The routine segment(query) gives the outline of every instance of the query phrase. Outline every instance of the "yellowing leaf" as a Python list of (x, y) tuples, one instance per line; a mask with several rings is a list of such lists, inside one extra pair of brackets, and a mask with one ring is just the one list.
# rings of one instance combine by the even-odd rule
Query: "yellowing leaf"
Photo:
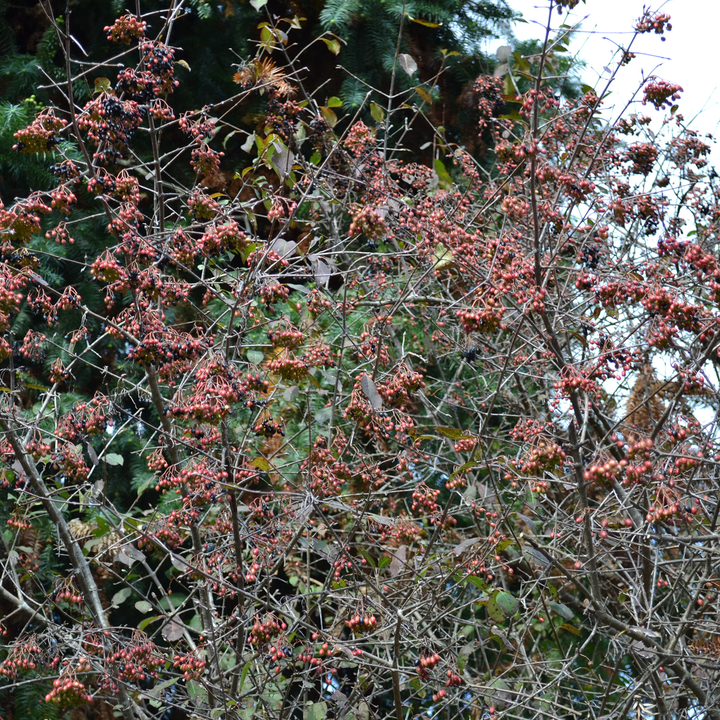
[(407, 14), (408, 19), (412, 22), (429, 28), (438, 28), (443, 24), (420, 19), (418, 18), (414, 18)]
[(333, 54), (338, 55), (340, 51), (341, 47), (339, 40), (324, 38), (320, 39), (325, 43), (328, 48)]
[(434, 256), (435, 263), (434, 266), (434, 270), (443, 270), (454, 264), (454, 258), (452, 252), (445, 246), (441, 243), (438, 243), (435, 249)]
[(110, 80), (106, 77), (99, 77), (94, 80), (94, 84), (95, 92), (107, 92), (111, 90), (112, 85)]
[(378, 123), (382, 123), (385, 117), (385, 112), (380, 106), (373, 102), (370, 102), (370, 110), (372, 118)]
[(265, 458), (261, 457), (257, 457), (251, 461), (251, 465), (266, 472), (270, 470), (270, 464)]
[(322, 106), (320, 109), (323, 116), (326, 121), (331, 128), (335, 126), (337, 123), (338, 118), (334, 111), (330, 107)]
[(467, 434), (466, 432), (456, 428), (447, 427), (443, 426), (436, 426), (434, 429), (437, 434), (447, 438), (455, 440), (462, 439), (472, 439), (472, 436)]
[(428, 90), (423, 87), (418, 87), (414, 89), (416, 92), (423, 101), (428, 104), (433, 104), (433, 99), (431, 95)]
[(564, 623), (559, 626), (560, 628), (569, 632), (577, 636), (581, 636), (581, 633), (579, 629), (568, 623)]

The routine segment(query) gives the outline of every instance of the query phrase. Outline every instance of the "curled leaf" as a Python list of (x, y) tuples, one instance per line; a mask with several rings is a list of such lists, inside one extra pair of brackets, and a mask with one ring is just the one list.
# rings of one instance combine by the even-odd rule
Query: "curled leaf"
[(412, 57), (412, 56), (406, 53), (398, 55), (398, 63), (403, 70), (410, 76), (411, 76), (417, 71), (418, 67), (417, 63)]

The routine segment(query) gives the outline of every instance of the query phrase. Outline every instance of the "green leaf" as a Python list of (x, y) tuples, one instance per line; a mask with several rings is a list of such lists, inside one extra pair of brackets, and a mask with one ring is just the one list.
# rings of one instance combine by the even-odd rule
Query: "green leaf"
[(324, 720), (327, 715), (327, 704), (322, 701), (317, 703), (309, 703), (304, 710), (304, 720)]
[(342, 107), (342, 100), (336, 96), (331, 96), (327, 102), (327, 106), (332, 108), (337, 107)]
[(319, 165), (322, 159), (321, 155), (318, 151), (314, 151), (309, 160), (311, 164), (315, 165)]
[(135, 608), (141, 613), (145, 614), (151, 611), (153, 607), (149, 602), (144, 600), (140, 600), (135, 603)]
[(392, 561), (392, 560), (389, 555), (384, 555), (379, 558), (378, 563), (378, 569), (382, 569), (388, 566)]
[(568, 621), (573, 620), (574, 614), (572, 610), (567, 606), (561, 603), (553, 601), (548, 602), (548, 607), (563, 618)]
[(173, 610), (181, 606), (187, 598), (187, 594), (180, 592), (174, 592), (173, 594), (160, 598), (158, 603), (164, 610), (169, 611)]
[(370, 110), (372, 118), (378, 123), (382, 123), (385, 117), (385, 112), (380, 106), (373, 102), (370, 102)]
[(164, 616), (160, 615), (159, 616), (155, 616), (147, 618), (141, 621), (138, 625), (138, 629), (142, 631), (152, 623), (159, 620), (163, 619)]
[(250, 3), (253, 8), (257, 11), (259, 11), (266, 5), (268, 0), (250, 0)]
[(358, 552), (361, 556), (362, 557), (374, 568), (376, 567), (375, 562), (372, 557), (368, 552), (361, 548), (360, 549), (359, 547)]
[(158, 684), (148, 691), (146, 692), (150, 695), (154, 697), (160, 697), (161, 693), (165, 690), (177, 683), (180, 678), (179, 677), (175, 677)]
[(195, 705), (199, 707), (207, 701), (207, 691), (197, 680), (188, 680), (186, 683), (186, 687), (189, 695)]
[(113, 607), (119, 607), (132, 593), (132, 588), (124, 588), (119, 591), (113, 595), (111, 602)]
[(498, 592), (495, 592), (489, 599), (486, 605), (487, 612), (496, 623), (504, 623), (506, 616), (499, 604), (498, 605), (497, 598)]
[(246, 354), (247, 360), (251, 363), (255, 365), (259, 365), (263, 361), (264, 357), (263, 353), (259, 351), (255, 350), (248, 350)]
[(518, 601), (511, 593), (504, 591), (499, 591), (493, 594), (493, 598), (506, 616), (511, 618), (518, 611), (519, 605)]
[(480, 462), (476, 461), (471, 461), (465, 463), (459, 467), (450, 475), (450, 480), (454, 479), (458, 475), (463, 474), (469, 470), (474, 468), (481, 464)]
[(137, 493), (138, 497), (140, 496), (148, 489), (155, 486), (157, 482), (157, 478), (154, 474), (150, 474), (137, 486)]
[(451, 190), (453, 186), (453, 182), (443, 163), (439, 158), (434, 161), (434, 168), (439, 180), (439, 184), (442, 189)]
[(124, 459), (122, 455), (114, 453), (109, 453), (104, 456), (105, 461), (108, 465), (115, 466), (120, 466), (124, 465)]
[(242, 693), (242, 691), (246, 678), (250, 669), (251, 661), (248, 661), (244, 666), (241, 675), (239, 683), (239, 688)]
[(467, 581), (485, 592), (491, 588), (490, 587), (485, 580), (477, 576), (471, 575), (467, 577)]

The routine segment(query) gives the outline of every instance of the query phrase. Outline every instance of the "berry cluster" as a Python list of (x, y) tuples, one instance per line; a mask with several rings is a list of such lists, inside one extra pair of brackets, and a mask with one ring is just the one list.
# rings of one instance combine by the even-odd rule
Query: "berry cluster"
[(201, 190), (196, 188), (188, 201), (188, 205), (191, 214), (194, 219), (200, 221), (205, 221), (214, 219), (216, 215), (220, 212), (221, 208), (217, 201), (212, 197), (208, 195)]
[(0, 676), (13, 679), (20, 673), (32, 671), (38, 668), (42, 655), (42, 651), (33, 637), (21, 644), (13, 645), (8, 655), (0, 664)]
[(90, 401), (76, 404), (72, 410), (60, 418), (56, 431), (57, 436), (71, 443), (77, 443), (102, 433), (106, 430), (108, 421), (109, 401), (101, 396), (97, 396)]
[(224, 153), (213, 150), (206, 144), (202, 142), (201, 146), (192, 150), (190, 162), (191, 166), (198, 176), (205, 176), (214, 174), (219, 170), (221, 158), (223, 157)]
[[(299, 662), (307, 663), (315, 668), (315, 672), (319, 674), (323, 672), (323, 658), (331, 658), (335, 652), (335, 648), (330, 646), (328, 642), (325, 642), (314, 652), (312, 648), (308, 647), (298, 655)], [(312, 633), (312, 640), (318, 640), (319, 634), (317, 633)], [(330, 672), (335, 673), (336, 669), (331, 669)]]
[(125, 68), (117, 74), (115, 87), (114, 89), (116, 94), (126, 100), (134, 101), (142, 105), (149, 104), (155, 97), (155, 91), (156, 81), (153, 75), (147, 71), (141, 71), (139, 72), (132, 68)]
[[(285, 301), (289, 297), (290, 289), (288, 286), (277, 283), (273, 284), (265, 284), (260, 287), (258, 293), (259, 300), (265, 305), (268, 310), (272, 310), (271, 306), (275, 303)], [(287, 266), (287, 260), (281, 261)]]
[(281, 667), (277, 663), (281, 660), (292, 656), (292, 650), (289, 646), (284, 645), (280, 642), (276, 642), (267, 649), (267, 655), (265, 656), (265, 660), (270, 663), (270, 668), (274, 670), (275, 674), (279, 674), (281, 671)]
[(159, 96), (170, 92), (179, 85), (178, 81), (173, 79), (174, 75), (174, 51), (159, 41), (147, 41), (140, 44), (140, 50), (143, 55), (143, 61), (146, 67), (156, 80), (156, 85), (154, 89), (155, 94)]
[(151, 642), (142, 632), (135, 630), (130, 643), (109, 655), (107, 659), (110, 664), (117, 666), (118, 678), (126, 682), (141, 682), (149, 678), (157, 679), (159, 669), (165, 665), (166, 659), (160, 654), (156, 645)]
[(66, 159), (52, 165), (47, 169), (56, 177), (65, 182), (77, 179), (81, 174), (81, 168), (79, 164), (72, 160)]
[(259, 421), (253, 425), (252, 430), (256, 435), (269, 438), (277, 434), (284, 437), (285, 433), (281, 421), (276, 422), (271, 419), (273, 418), (266, 418), (260, 421)]
[(218, 120), (214, 117), (210, 117), (208, 113), (212, 106), (208, 106), (200, 111), (186, 113), (181, 116), (179, 120), (180, 129), (187, 135), (197, 142), (201, 143), (210, 139), (214, 136)]
[(482, 333), (492, 333), (499, 327), (503, 316), (505, 312), (505, 308), (499, 300), (493, 297), (484, 297), (480, 307), (457, 310), (455, 314), (461, 322), (464, 332), (468, 335), (475, 332)]
[(100, 163), (104, 164), (119, 159), (126, 148), (134, 132), (141, 123), (143, 118), (143, 113), (138, 103), (132, 100), (122, 100), (115, 95), (104, 91), (97, 97), (87, 103), (78, 118), (78, 127), (87, 133), (88, 139), (99, 148), (92, 156)]
[(670, 83), (660, 79), (650, 81), (646, 84), (643, 90), (644, 95), (643, 104), (651, 103), (658, 111), (665, 106), (670, 107), (674, 101), (678, 100), (683, 89), (680, 85)]
[(462, 685), (462, 680), (461, 676), (449, 669), (448, 669), (446, 673), (447, 676), (446, 687), (458, 687)]
[(173, 666), (179, 669), (183, 674), (186, 681), (194, 679), (195, 680), (199, 679), (203, 674), (206, 665), (205, 661), (200, 659), (190, 652), (189, 654), (176, 656), (173, 662)]
[(631, 172), (646, 175), (650, 173), (657, 159), (659, 152), (657, 148), (651, 143), (632, 143), (628, 148), (625, 154), (627, 160), (632, 163)]
[(671, 32), (672, 26), (670, 22), (671, 18), (669, 14), (658, 12), (654, 13), (647, 9), (636, 23), (635, 28), (639, 34), (654, 32), (656, 34), (662, 35), (666, 30)]
[(108, 33), (107, 40), (127, 45), (144, 37), (147, 29), (147, 23), (138, 19), (135, 15), (127, 14), (116, 19), (112, 26), (106, 26), (103, 31)]
[(270, 341), (274, 346), (286, 348), (292, 350), (296, 349), (303, 343), (304, 339), (303, 333), (298, 329), (286, 322), (284, 325), (278, 326), (278, 329), (268, 330), (268, 336)]
[(355, 614), (351, 619), (345, 621), (345, 625), (355, 634), (359, 634), (363, 632), (371, 632), (377, 629), (378, 622), (376, 617), (374, 614), (366, 615)]
[[(0, 201), (0, 228), (12, 241), (16, 247), (29, 241), (33, 234), (41, 233), (40, 214), (46, 214), (52, 211), (52, 208), (37, 200), (29, 201), (18, 203), (9, 210), (5, 210), (4, 206)], [(3, 279), (4, 285), (13, 281), (6, 275)]]
[(53, 689), (45, 697), (45, 702), (53, 703), (64, 708), (76, 707), (84, 704), (93, 702), (93, 697), (88, 692), (84, 684), (79, 681), (70, 673), (64, 673), (53, 681)]
[(341, 579), (343, 571), (352, 569), (353, 565), (352, 560), (347, 553), (343, 552), (339, 556), (333, 563), (333, 580), (337, 582)]
[(39, 362), (45, 357), (45, 344), (47, 340), (44, 334), (39, 333), (31, 329), (27, 331), (21, 345), (18, 350), (19, 354), (28, 360)]
[(657, 489), (655, 498), (653, 502), (650, 506), (646, 517), (647, 523), (656, 523), (662, 521), (667, 521), (674, 516), (682, 517), (688, 523), (693, 521), (693, 516), (697, 514), (698, 510), (697, 505), (691, 505), (683, 504), (673, 484), (668, 483), (667, 486), (663, 485)]
[(376, 141), (375, 131), (370, 128), (361, 121), (357, 121), (350, 129), (345, 139), (344, 144), (345, 148), (349, 150), (351, 154), (357, 158), (364, 156), (375, 147), (377, 140)]
[(266, 126), (283, 139), (288, 146), (293, 142), (294, 133), (296, 132), (297, 118), (302, 109), (300, 105), (295, 101), (290, 100), (286, 101), (282, 100), (277, 92), (270, 92), (268, 99), (267, 113), (265, 121)]
[(440, 662), (441, 658), (439, 654), (432, 651), (425, 647), (422, 647), (419, 656), (415, 663), (418, 674), (421, 679), (426, 681), (429, 680), (429, 674), (436, 666)]
[(256, 618), (252, 626), (250, 635), (248, 635), (248, 643), (260, 647), (264, 646), (287, 630), (287, 624), (274, 616), (268, 616), (267, 619), (261, 622), (259, 618)]
[(438, 489), (433, 490), (422, 482), (412, 493), (412, 504), (411, 509), (419, 513), (424, 513), (432, 515), (440, 511), (440, 507), (437, 501), (441, 491)]
[(58, 143), (57, 133), (66, 127), (67, 121), (56, 116), (52, 110), (42, 112), (37, 116), (31, 125), (14, 133), (14, 137), (17, 141), (12, 149), (27, 154), (33, 154), (46, 153), (54, 149)]
[(516, 466), (523, 475), (541, 477), (546, 471), (550, 472), (563, 467), (567, 459), (566, 454), (558, 444), (544, 438), (539, 440), (531, 447), (520, 461), (511, 461), (511, 465)]
[(384, 402), (389, 407), (395, 407), (403, 412), (410, 409), (410, 395), (425, 387), (422, 375), (405, 367), (400, 367), (388, 383), (381, 383), (377, 385), (377, 390)]
[(377, 208), (369, 207), (357, 207), (351, 211), (352, 220), (349, 227), (348, 233), (351, 237), (363, 234), (370, 239), (379, 240), (387, 235), (383, 214)]
[(65, 583), (54, 591), (52, 592), (51, 597), (55, 602), (64, 602), (75, 605), (81, 605), (83, 601), (82, 597), (76, 589), (70, 583)]

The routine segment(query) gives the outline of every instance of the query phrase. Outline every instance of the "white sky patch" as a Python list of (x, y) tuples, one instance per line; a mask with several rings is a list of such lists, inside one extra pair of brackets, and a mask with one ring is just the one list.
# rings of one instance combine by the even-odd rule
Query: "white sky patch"
[[(630, 42), (635, 21), (642, 15), (644, 6), (670, 14), (672, 30), (665, 34), (665, 43), (654, 32), (637, 37), (632, 50), (638, 56), (619, 72), (608, 103), (608, 109), (614, 108), (616, 117), (647, 77), (653, 75), (681, 85), (684, 90), (679, 105), (687, 123), (703, 135), (717, 133), (720, 122), (720, 95), (716, 78), (717, 35), (720, 24), (720, 2), (699, 0), (671, 0), (655, 3), (644, 0), (588, 0), (580, 3), (571, 13), (552, 14), (552, 28), (557, 30), (562, 23), (573, 25), (582, 23), (569, 49), (587, 64), (581, 75), (586, 84), (601, 89), (615, 65), (611, 60), (620, 45), (626, 46)], [(548, 4), (540, 0), (511, 0), (510, 4), (528, 22), (516, 24), (513, 29), (518, 39), (542, 39), (548, 18)], [(662, 116), (653, 109), (642, 105), (639, 93), (631, 112)], [(714, 143), (710, 164), (720, 167), (720, 145)], [(498, 47), (505, 41), (494, 41)]]

